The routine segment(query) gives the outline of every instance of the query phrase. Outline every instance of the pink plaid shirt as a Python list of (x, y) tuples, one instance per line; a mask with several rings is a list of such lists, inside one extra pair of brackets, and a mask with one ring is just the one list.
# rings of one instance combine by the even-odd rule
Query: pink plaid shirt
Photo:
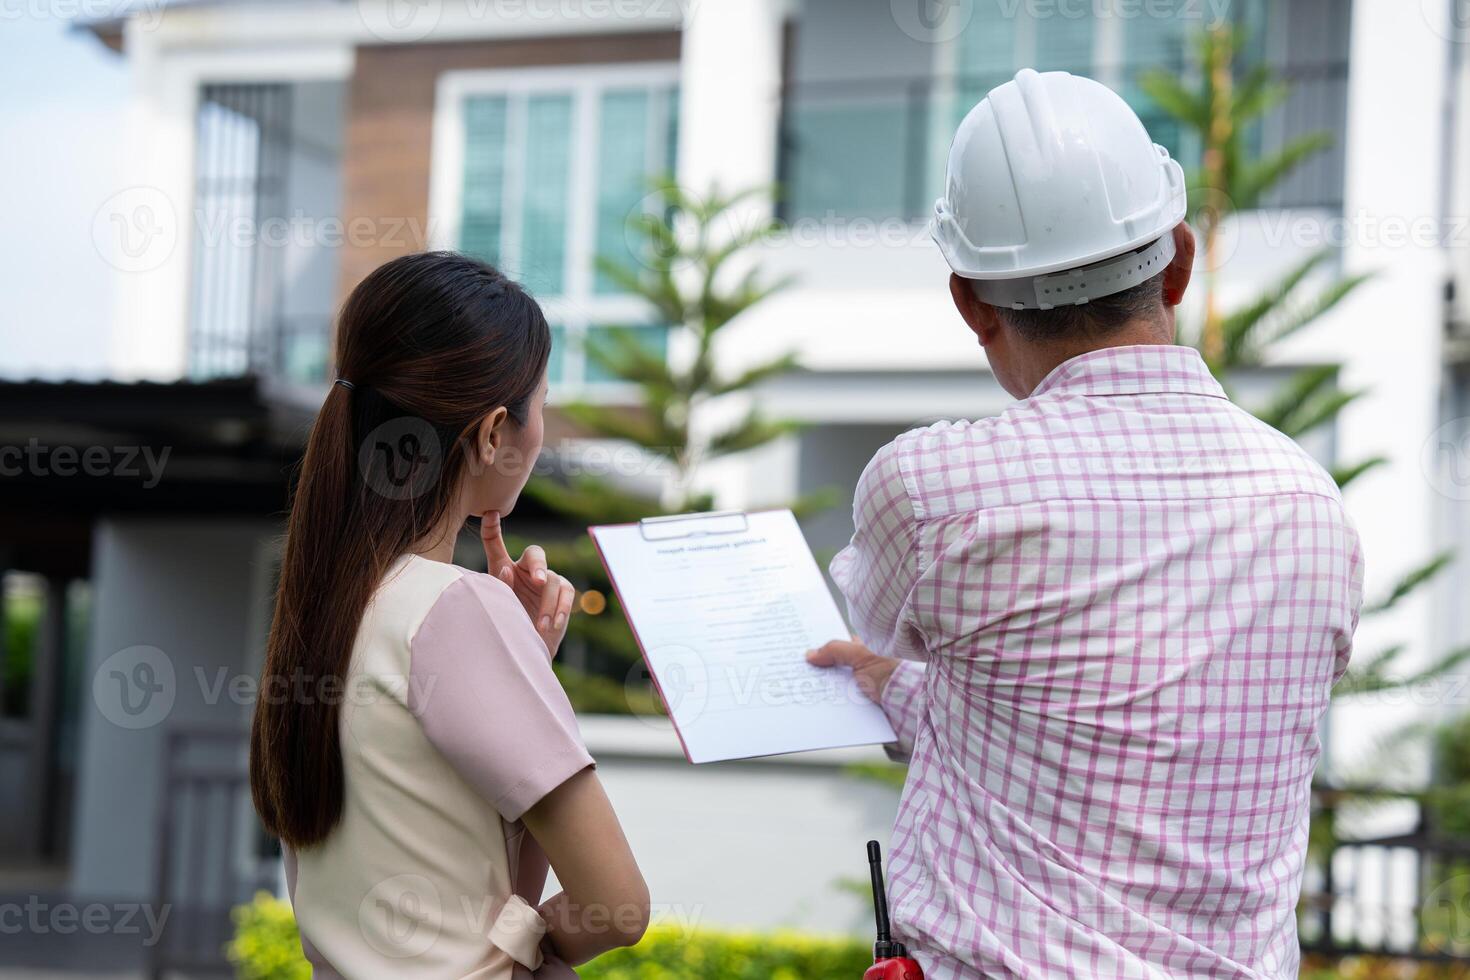
[(879, 653), (923, 663), (902, 663), (884, 691), (883, 704), (912, 763), (900, 806), (890, 862), (890, 894), (895, 925), (933, 980), (981, 977), (1295, 977), (1299, 959), (1295, 917), (1307, 845), (1309, 790), (1330, 688), (1345, 668), (1361, 602), (1362, 559), (1335, 483), (1299, 446), (1231, 403), (1194, 350), (1171, 345), (1092, 351), (1057, 366), (1030, 395), (996, 418), (934, 425), (903, 434), (876, 455), (857, 486), (854, 540), (831, 565), (860, 638)]

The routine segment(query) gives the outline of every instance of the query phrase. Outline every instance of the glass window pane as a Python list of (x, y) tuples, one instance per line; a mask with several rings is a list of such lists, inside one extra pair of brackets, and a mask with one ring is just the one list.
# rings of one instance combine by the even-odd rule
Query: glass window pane
[(564, 326), (557, 324), (550, 324), (550, 329), (552, 346), (548, 362), (547, 373), (548, 383), (555, 384), (565, 380), (565, 355), (567, 340), (567, 333)]
[(558, 295), (564, 290), (572, 118), (572, 97), (566, 94), (531, 95), (526, 103), (525, 189), (522, 207), (521, 244), (517, 273), (532, 291), (544, 295)]
[[(630, 247), (627, 225), (632, 212), (650, 189), (649, 182), (652, 177), (648, 160), (650, 112), (650, 94), (646, 89), (603, 92), (599, 102), (599, 148), (595, 255), (631, 267), (637, 260)], [(600, 269), (595, 272), (595, 291), (601, 293), (618, 292), (618, 287)]]
[[(1039, 71), (1061, 70), (1091, 76), (1093, 61), (1093, 34), (1095, 19), (1090, 6), (1083, 5), (1070, 9), (1065, 5), (1060, 5), (1051, 15), (1034, 17), (1036, 44), (1035, 68)], [(1145, 20), (1150, 18), (1146, 16), (1135, 19)]]
[[(1142, 89), (1138, 81), (1145, 72), (1158, 69), (1178, 75), (1183, 72), (1200, 23), (1198, 19), (1162, 15), (1136, 18), (1126, 22), (1124, 29), (1125, 66), (1122, 72), (1122, 95), (1138, 113), (1153, 140), (1164, 146), (1187, 168), (1193, 163), (1190, 154), (1198, 154), (1198, 149), (1183, 145), (1183, 133), (1177, 120), (1157, 107)], [(1187, 0), (1158, 0), (1165, 8), (1181, 8)]]
[[(668, 328), (662, 325), (643, 325), (627, 327), (592, 327), (588, 330), (585, 344), (591, 346), (609, 342), (608, 332), (611, 328), (625, 330), (632, 334), (644, 349), (663, 358), (667, 356)], [(603, 382), (618, 380), (589, 354), (586, 358), (586, 381), (591, 382)]]
[(875, 94), (854, 102), (849, 95), (814, 95), (807, 104), (791, 107), (787, 139), (788, 165), (787, 184), (792, 218), (816, 218), (900, 215), (906, 211), (906, 158), (910, 141), (923, 139), (925, 128), (921, 112), (916, 114), (902, 91)]
[(672, 177), (677, 171), (677, 158), (680, 102), (679, 89), (675, 87), (665, 92), (666, 106), (666, 142), (664, 158), (665, 175)]
[(502, 96), (477, 96), (466, 99), (464, 106), (465, 146), (460, 237), (459, 248), (494, 264), (499, 261), (503, 216), (507, 99)]

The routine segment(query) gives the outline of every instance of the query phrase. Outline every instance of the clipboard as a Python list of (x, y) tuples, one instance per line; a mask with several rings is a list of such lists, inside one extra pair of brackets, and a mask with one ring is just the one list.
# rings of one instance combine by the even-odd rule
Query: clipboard
[(790, 510), (711, 512), (646, 518), (634, 524), (594, 526), (588, 529), (689, 762), (699, 763), (893, 741), (896, 736), (880, 709), (861, 694), (849, 669), (816, 669), (805, 662), (805, 650), (850, 634)]

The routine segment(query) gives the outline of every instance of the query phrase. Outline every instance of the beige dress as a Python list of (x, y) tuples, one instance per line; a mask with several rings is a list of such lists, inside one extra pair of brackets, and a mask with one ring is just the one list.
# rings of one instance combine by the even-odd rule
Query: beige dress
[(509, 587), (493, 577), (413, 555), (396, 562), (366, 612), (353, 653), (340, 714), (346, 790), (342, 820), (322, 845), (287, 856), (288, 883), (306, 954), (319, 977), (517, 980), (576, 976), (549, 952), (544, 923), (536, 912), (548, 869), (544, 854), (519, 821), (524, 812), (572, 775), (593, 764), (579, 734), (570, 704), (552, 671), (547, 648)]

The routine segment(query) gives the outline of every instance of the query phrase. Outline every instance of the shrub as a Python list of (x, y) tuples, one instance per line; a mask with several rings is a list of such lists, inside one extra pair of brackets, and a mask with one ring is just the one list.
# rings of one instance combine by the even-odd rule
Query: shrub
[(583, 980), (857, 980), (872, 962), (871, 948), (863, 941), (841, 938), (821, 938), (787, 932), (766, 934), (701, 931), (693, 933), (675, 927), (655, 927), (636, 947), (612, 951), (576, 971)]
[(312, 970), (302, 954), (295, 920), (289, 903), (264, 892), (259, 892), (251, 903), (239, 906), (233, 910), (232, 916), (236, 927), (233, 939), (226, 945), (226, 954), (240, 980), (311, 980)]
[[(582, 980), (817, 980), (856, 980), (871, 963), (871, 951), (864, 942), (840, 938), (820, 938), (788, 932), (769, 934), (690, 931), (668, 926), (653, 928), (635, 948), (616, 950), (576, 969)], [(225, 949), (239, 980), (310, 980), (311, 970), (301, 953), (298, 933), (289, 903), (262, 892), (252, 902), (234, 909), (235, 936)]]

